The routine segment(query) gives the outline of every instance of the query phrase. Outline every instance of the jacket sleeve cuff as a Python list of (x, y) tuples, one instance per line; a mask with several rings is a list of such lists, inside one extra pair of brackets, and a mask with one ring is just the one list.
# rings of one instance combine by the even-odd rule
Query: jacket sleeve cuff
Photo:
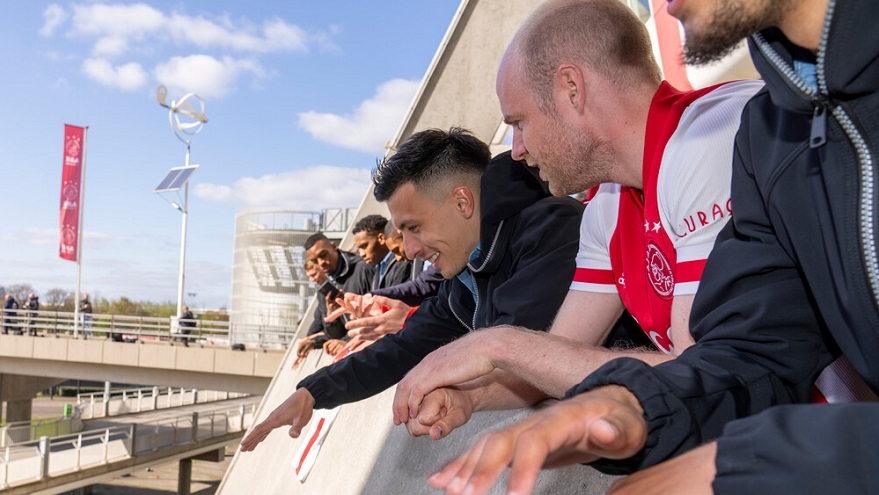
[(406, 323), (411, 316), (417, 311), (420, 306), (414, 306), (412, 307), (411, 307), (404, 319), (401, 329), (405, 329)]
[(326, 378), (328, 367), (324, 367), (300, 381), (295, 388), (297, 389), (305, 387), (315, 400), (314, 409), (330, 409), (339, 405), (338, 400), (329, 392), (333, 387), (321, 386), (321, 380)]
[(600, 459), (589, 465), (607, 474), (627, 474), (660, 462), (665, 459), (664, 449), (657, 449), (664, 429), (670, 426), (672, 411), (668, 402), (669, 396), (666, 385), (656, 377), (653, 368), (642, 361), (630, 358), (619, 358), (606, 364), (587, 377), (579, 384), (566, 391), (565, 400), (593, 389), (608, 385), (618, 385), (626, 388), (634, 394), (644, 410), (644, 418), (648, 428), (648, 435), (645, 446), (641, 451), (629, 458), (620, 460)]

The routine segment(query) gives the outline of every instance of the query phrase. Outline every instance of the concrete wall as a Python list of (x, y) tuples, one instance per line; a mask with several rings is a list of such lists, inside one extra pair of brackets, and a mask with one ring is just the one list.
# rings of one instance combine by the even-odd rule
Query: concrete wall
[(262, 394), (277, 370), (284, 352), (255, 350), (235, 351), (228, 349), (172, 346), (165, 343), (122, 343), (105, 340), (81, 340), (62, 338), (0, 335), (0, 372), (31, 376), (104, 381), (150, 385), (154, 384), (258, 394)]
[[(525, 417), (531, 410), (476, 413), (470, 423), (436, 443), (427, 437), (411, 438), (404, 428), (393, 426), (391, 412), (393, 388), (362, 402), (343, 405), (323, 444), (316, 461), (306, 481), (301, 484), (296, 478), (293, 461), (301, 442), (307, 441), (307, 428), (300, 439), (291, 439), (284, 428), (276, 430), (252, 453), (237, 452), (218, 491), (220, 495), (245, 493), (276, 494), (406, 494), (435, 493), (425, 481), (428, 476), (470, 446), (481, 433), (507, 425)], [(534, 494), (563, 494), (604, 493), (615, 478), (604, 475), (588, 467), (578, 466), (542, 472)], [(294, 390), (297, 382), (320, 367), (330, 363), (332, 358), (314, 351), (298, 370), (289, 369), (295, 354), (291, 352), (268, 391), (257, 415), (257, 423), (262, 420)], [(491, 493), (504, 493), (506, 475)]]

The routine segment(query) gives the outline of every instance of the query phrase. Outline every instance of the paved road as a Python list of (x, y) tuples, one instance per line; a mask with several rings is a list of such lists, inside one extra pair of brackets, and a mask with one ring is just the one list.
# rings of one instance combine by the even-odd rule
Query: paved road
[[(178, 462), (173, 462), (155, 466), (149, 470), (142, 470), (133, 473), (129, 476), (116, 478), (111, 481), (93, 485), (93, 495), (168, 495), (177, 494)], [(214, 495), (230, 463), (238, 444), (226, 448), (226, 456), (224, 461), (217, 463), (205, 461), (193, 461), (192, 471), (191, 494), (196, 495)]]

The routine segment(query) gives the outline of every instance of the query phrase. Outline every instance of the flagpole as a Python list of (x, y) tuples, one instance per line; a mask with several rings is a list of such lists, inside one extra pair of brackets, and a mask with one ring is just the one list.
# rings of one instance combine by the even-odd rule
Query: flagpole
[(83, 153), (80, 184), (78, 229), (77, 236), (77, 271), (74, 302), (74, 338), (78, 338), (80, 318), (80, 303), (82, 251), (82, 242), (84, 231), (83, 226), (84, 210), (85, 185), (87, 157), (88, 135), (89, 127), (85, 125), (83, 139)]

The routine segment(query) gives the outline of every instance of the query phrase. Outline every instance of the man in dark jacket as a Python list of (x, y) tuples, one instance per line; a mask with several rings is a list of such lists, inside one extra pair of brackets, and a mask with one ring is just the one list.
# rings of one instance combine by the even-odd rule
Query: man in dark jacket
[(366, 263), (375, 267), (375, 274), (369, 290), (373, 291), (382, 288), (390, 287), (410, 280), (412, 271), (411, 263), (404, 259), (399, 261), (387, 244), (385, 232), (389, 220), (378, 214), (367, 216), (359, 220), (352, 229), (355, 247), (361, 257)]
[(5, 294), (4, 311), (4, 315), (6, 318), (4, 319), (3, 334), (7, 334), (11, 328), (15, 332), (21, 333), (21, 331), (15, 324), (14, 318), (17, 314), (17, 310), (19, 309), (19, 304), (15, 298), (9, 294)]
[[(665, 493), (768, 494), (879, 493), (879, 420), (879, 403), (850, 401), (874, 397), (879, 388), (879, 270), (875, 232), (877, 228), (876, 153), (879, 142), (879, 10), (868, 0), (779, 1), (775, 0), (675, 0), (667, 9), (684, 22), (690, 58), (705, 61), (748, 34), (752, 56), (768, 87), (747, 105), (735, 147), (732, 192), (735, 215), (720, 236), (707, 264), (690, 320), (697, 343), (676, 360), (653, 368), (626, 358), (609, 363), (568, 392), (572, 398), (480, 442), (478, 448), (454, 462), (436, 481), (452, 476), (468, 457), (491, 449), (494, 459), (474, 465), (461, 486), (512, 461), (510, 490), (526, 494), (547, 454), (562, 452), (586, 462), (604, 456), (598, 467), (626, 472), (650, 466), (679, 454), (683, 455), (626, 478), (613, 493)], [(830, 402), (848, 402), (828, 405), (804, 404), (813, 398), (813, 382)]]
[[(334, 242), (329, 240), (323, 233), (315, 233), (304, 242), (307, 259), (315, 264), (327, 275), (334, 285), (344, 292), (363, 294), (369, 292), (375, 273), (375, 267), (367, 264), (358, 255), (339, 250)], [(307, 333), (308, 336), (317, 335), (317, 337), (301, 341), (298, 349), (299, 356), (305, 354), (313, 348), (324, 346), (330, 354), (334, 354), (344, 346), (344, 339), (347, 332), (342, 319), (331, 322), (325, 322), (326, 315), (336, 307), (334, 294), (325, 294), (323, 301), (319, 301), (314, 313), (314, 319)]]
[(316, 408), (328, 408), (369, 397), (396, 383), (428, 353), (467, 333), (483, 327), (501, 324), (515, 324), (545, 330), (550, 326), (573, 275), (582, 205), (568, 197), (552, 197), (531, 170), (505, 153), (490, 161), (489, 147), (459, 128), (450, 131), (428, 130), (415, 134), (373, 172), (376, 199), (387, 202), (395, 224), (403, 233), (407, 256), (427, 259), (446, 278), (437, 297), (427, 299), (407, 321), (405, 331), (384, 337), (369, 347), (315, 373), (300, 382), (297, 391), (242, 441), (242, 450), (251, 450), (275, 428), (291, 424), (290, 434), (296, 438)]

